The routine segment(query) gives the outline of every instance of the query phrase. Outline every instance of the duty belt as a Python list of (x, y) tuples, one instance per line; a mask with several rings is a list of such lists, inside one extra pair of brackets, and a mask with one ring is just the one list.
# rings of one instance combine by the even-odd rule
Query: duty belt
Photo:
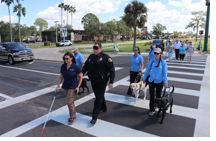
[(94, 75), (88, 74), (89, 79), (95, 81), (107, 81), (109, 77), (108, 75), (102, 75), (104, 74), (100, 75)]

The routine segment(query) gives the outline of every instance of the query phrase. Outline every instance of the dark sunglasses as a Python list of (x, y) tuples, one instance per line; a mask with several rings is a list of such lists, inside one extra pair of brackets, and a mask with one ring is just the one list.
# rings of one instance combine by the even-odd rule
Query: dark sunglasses
[(69, 58), (64, 58), (64, 60), (69, 60)]
[(138, 51), (138, 49), (134, 49), (134, 51)]
[(153, 53), (159, 55), (159, 53), (155, 52)]
[(98, 50), (100, 48), (97, 46), (93, 46), (94, 51), (95, 50)]

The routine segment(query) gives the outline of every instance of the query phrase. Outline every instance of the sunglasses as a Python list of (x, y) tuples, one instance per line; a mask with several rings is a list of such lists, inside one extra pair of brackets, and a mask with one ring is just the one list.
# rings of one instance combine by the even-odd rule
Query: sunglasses
[(64, 58), (64, 60), (69, 60), (69, 58)]
[(159, 55), (159, 53), (155, 52), (153, 53)]
[(138, 51), (138, 49), (134, 49), (134, 51)]
[(100, 48), (97, 46), (93, 46), (94, 51), (95, 50), (98, 50)]

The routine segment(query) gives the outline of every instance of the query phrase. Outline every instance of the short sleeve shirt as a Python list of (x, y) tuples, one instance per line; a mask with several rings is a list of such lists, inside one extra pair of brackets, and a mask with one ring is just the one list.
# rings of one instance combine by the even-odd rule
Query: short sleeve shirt
[(74, 63), (73, 62), (69, 69), (67, 69), (67, 65), (66, 63), (62, 65), (61, 68), (60, 72), (62, 73), (64, 80), (62, 88), (65, 89), (73, 89), (77, 88), (78, 85), (77, 74), (81, 73), (81, 71), (79, 67)]
[(149, 50), (150, 58), (149, 60), (154, 59), (155, 59), (154, 51), (151, 49)]
[(188, 45), (187, 48), (189, 53), (192, 53), (194, 50), (194, 46), (192, 45)]
[(81, 64), (84, 63), (84, 59), (82, 54), (80, 53), (79, 52), (76, 56), (74, 53), (74, 56), (76, 60), (76, 65), (80, 67), (78, 68), (81, 68)]
[(141, 68), (141, 62), (144, 62), (144, 59), (143, 58), (139, 53), (135, 58), (134, 55), (132, 55), (130, 60), (131, 62), (131, 66), (130, 71), (137, 72), (139, 72)]
[(182, 47), (184, 48), (180, 47), (180, 54), (186, 54), (186, 47)]

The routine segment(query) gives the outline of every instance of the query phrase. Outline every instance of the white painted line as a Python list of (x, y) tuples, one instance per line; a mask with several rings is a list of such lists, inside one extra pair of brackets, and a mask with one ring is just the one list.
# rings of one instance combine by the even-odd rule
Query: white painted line
[[(175, 115), (184, 116), (184, 117), (193, 118), (195, 119), (199, 116), (198, 111), (197, 109), (185, 107), (176, 105), (173, 105), (173, 113), (171, 114)], [(122, 104), (133, 106), (135, 101), (135, 98), (127, 99), (123, 96), (115, 94), (110, 93), (106, 93), (105, 95), (105, 99), (109, 101), (110, 101)], [(149, 100), (138, 99), (138, 100), (135, 106), (136, 107), (142, 108), (149, 109)], [(167, 110), (167, 113), (169, 113), (169, 110)], [(173, 103), (175, 104), (175, 102)]]
[(188, 64), (184, 63), (174, 63), (170, 62), (172, 63), (167, 62), (168, 66), (170, 64), (171, 65), (172, 64), (176, 64), (180, 66), (196, 66), (205, 67), (205, 65), (195, 64), (190, 64), (186, 63)]
[(14, 98), (7, 95), (0, 93), (0, 97), (2, 97), (6, 99), (9, 99), (10, 100)]
[[(74, 128), (83, 132), (90, 134), (94, 136), (101, 137), (157, 137), (157, 136), (144, 132), (126, 127), (112, 123), (98, 119), (96, 124), (94, 125), (93, 125), (90, 123), (91, 117), (78, 113), (76, 113), (76, 120), (73, 125), (68, 125), (68, 111), (66, 111), (66, 112), (60, 115), (53, 118), (53, 120), (54, 120), (65, 125), (69, 127)], [(104, 128), (106, 128), (105, 132), (104, 129)]]
[[(184, 95), (195, 96), (199, 97), (200, 93), (200, 91), (194, 90), (186, 89), (175, 87), (175, 89), (174, 93), (183, 94)], [(130, 84), (130, 82), (126, 82), (119, 85), (125, 86), (129, 86)], [(147, 87), (147, 91), (149, 88), (150, 87)]]
[(123, 67), (115, 67), (115, 71), (117, 71), (121, 69), (123, 69)]
[(169, 66), (169, 65), (166, 67), (171, 68), (176, 68), (183, 69), (196, 70), (203, 70), (204, 72), (205, 68), (194, 68), (196, 67), (192, 68), (194, 67), (190, 67), (176, 66)]
[[(203, 62), (191, 61), (191, 64), (196, 64), (205, 65), (205, 62)], [(185, 61), (184, 59), (183, 63), (177, 63), (180, 61), (171, 61), (171, 63), (182, 64), (187, 63), (186, 59)], [(168, 60), (167, 63), (170, 63)]]
[(54, 91), (57, 85), (56, 85), (46, 88), (33, 92), (27, 94), (11, 99), (8, 101), (4, 101), (0, 103), (0, 109), (2, 109), (15, 104), (26, 101), (27, 100), (29, 100), (36, 97), (52, 92), (54, 93)]
[(166, 78), (171, 81), (183, 82), (188, 83), (200, 84), (203, 82), (199, 80), (186, 79), (182, 78), (168, 77)]
[(176, 71), (169, 71), (168, 69), (167, 73), (177, 74), (184, 75), (197, 76), (203, 76), (205, 74), (193, 73), (186, 72)]

